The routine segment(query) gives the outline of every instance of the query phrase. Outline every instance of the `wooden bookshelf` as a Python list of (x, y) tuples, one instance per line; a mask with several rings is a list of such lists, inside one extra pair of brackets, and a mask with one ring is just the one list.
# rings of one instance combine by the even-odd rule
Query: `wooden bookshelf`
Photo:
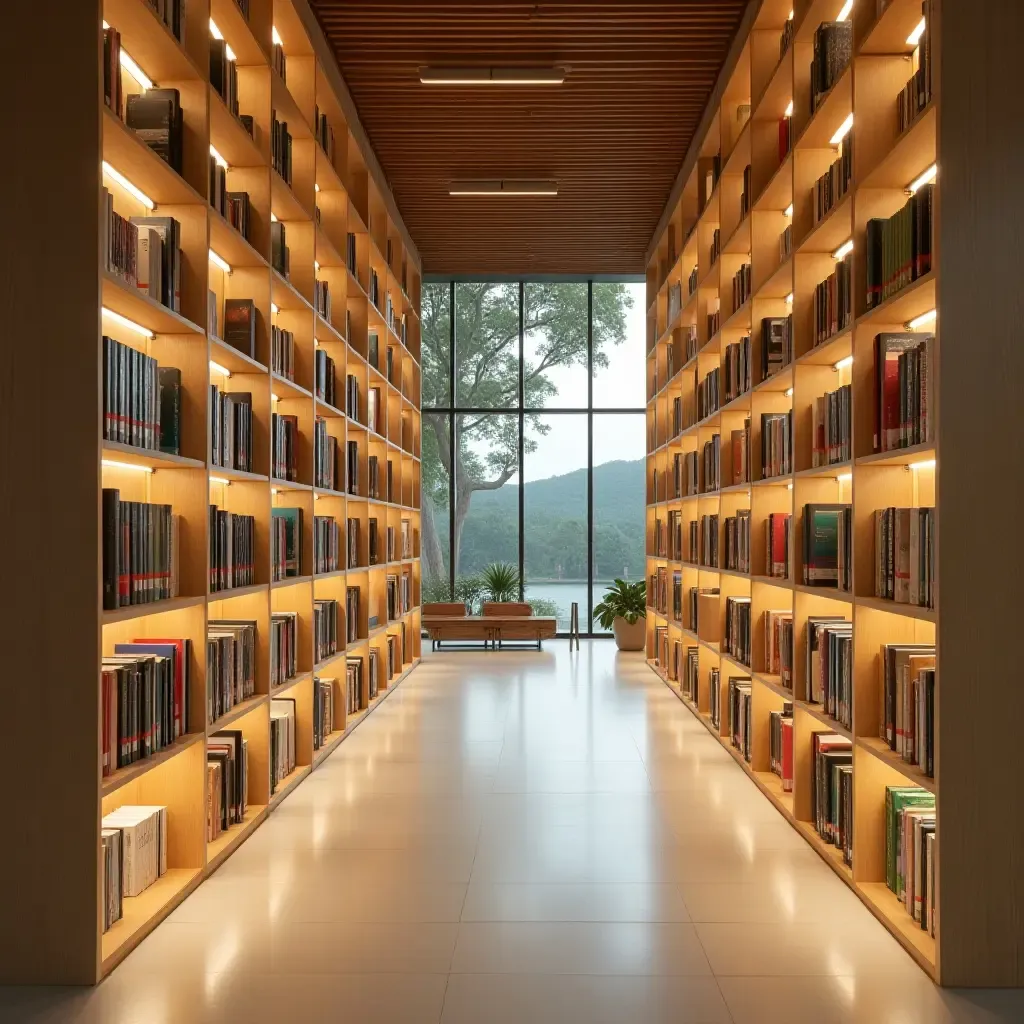
[[(1019, 620), (1020, 545), (995, 541), (983, 510), (1020, 507), (1021, 460), (1000, 455), (1018, 432), (1021, 350), (1007, 340), (1019, 333), (1021, 294), (1011, 270), (1022, 218), (1017, 184), (991, 167), (1017, 167), (1020, 144), (1005, 119), (1023, 74), (1009, 40), (1024, 24), (1017, 8), (1008, 23), (993, 11), (935, 0), (932, 16), (933, 97), (902, 134), (897, 133), (897, 96), (911, 75), (909, 34), (923, 18), (921, 0), (891, 0), (879, 15), (875, 0), (855, 0), (851, 14), (854, 44), (849, 66), (812, 113), (808, 77), (814, 31), (844, 8), (841, 0), (753, 0), (648, 252), (648, 387), (647, 530), (648, 576), (665, 568), (681, 575), (684, 597), (690, 587), (719, 587), (722, 616), (727, 596), (751, 597), (754, 665), (748, 670), (647, 602), (648, 662), (730, 753), (756, 784), (933, 979), (948, 985), (1018, 986), (1024, 983), (1024, 925), (1018, 898), (1024, 832), (1018, 817), (1001, 810), (1004, 794), (1024, 769), (1013, 725), (1024, 711), (1014, 660)], [(876, 454), (872, 447), (873, 338), (935, 308), (937, 352), (935, 441)], [(764, 611), (782, 608), (794, 612), (794, 665), (805, 657), (806, 618), (816, 614), (840, 614), (853, 622), (853, 729), (846, 729), (806, 699), (799, 667), (794, 692), (764, 673)], [(941, 845), (937, 859), (938, 929), (933, 939), (885, 885), (883, 800), (887, 785), (918, 785), (935, 793)], [(878, 736), (879, 646), (892, 641), (937, 644), (935, 778), (906, 763)], [(942, 532), (936, 575), (945, 585), (933, 609), (873, 597), (871, 511), (886, 506), (935, 506)], [(909, 184), (934, 163), (939, 169), (931, 271), (867, 311), (864, 260), (866, 223), (902, 208)], [(854, 742), (853, 866), (819, 837), (810, 818), (811, 735), (822, 730), (843, 733)], [(853, 508), (854, 573), (850, 594), (800, 585), (797, 517), (807, 502), (849, 502)], [(655, 528), (677, 509), (685, 522), (718, 512), (720, 557), (724, 557), (724, 518), (750, 508), (752, 574), (713, 569), (659, 556)], [(751, 463), (758, 463), (760, 414), (793, 410), (793, 474), (776, 478), (732, 485), (727, 438), (751, 418)], [(811, 468), (811, 408), (814, 398), (851, 383), (853, 459), (840, 465)], [(814, 287), (831, 272), (833, 251), (853, 241), (853, 314), (849, 328), (815, 346), (811, 312)], [(722, 727), (712, 725), (706, 689), (709, 669), (720, 668), (724, 695), (731, 675), (751, 676), (754, 755), (750, 763), (730, 744), (727, 697), (722, 698)], [(670, 497), (673, 455), (697, 450), (717, 432), (722, 434), (721, 489), (709, 495)], [(839, 153), (829, 141), (848, 115), (853, 115), (853, 173), (849, 193), (815, 224), (814, 183)], [(767, 715), (789, 700), (794, 706), (794, 792), (786, 794), (767, 764)], [(760, 319), (793, 313), (793, 361), (775, 376), (760, 380)], [(672, 399), (694, 397), (698, 384), (716, 367), (722, 368), (721, 410), (673, 436)], [(764, 521), (771, 512), (793, 512), (792, 567), (786, 580), (764, 576)], [(657, 655), (656, 629), (697, 652), (700, 704), (690, 703)], [(726, 404), (724, 347), (750, 335), (753, 388)], [(752, 295), (733, 310), (732, 278), (742, 264), (751, 264)], [(790, 152), (780, 156), (779, 121), (792, 101)], [(721, 155), (721, 176), (709, 191), (704, 178), (714, 156)], [(686, 358), (688, 325), (696, 326), (698, 352)], [(790, 16), (794, 38), (780, 58), (780, 39)], [(744, 167), (750, 164), (748, 211), (741, 209)], [(779, 235), (792, 225), (791, 255), (783, 255)], [(668, 303), (672, 286), (682, 286), (679, 312)], [(714, 231), (720, 231), (721, 255), (711, 261)], [(706, 316), (717, 308), (721, 324), (713, 333)]]
[[(4, 518), (16, 540), (6, 576), (17, 596), (3, 629), (12, 686), (0, 734), (9, 757), (26, 769), (7, 814), (24, 827), (24, 842), (4, 844), (0, 870), (16, 883), (0, 931), (0, 982), (93, 985), (110, 971), (182, 900), (231, 854), (420, 661), (420, 263), (321, 30), (305, 0), (250, 0), (248, 20), (234, 0), (189, 0), (182, 44), (143, 0), (83, 0), (59, 20), (26, 3), (10, 12), (30, 66), (17, 88), (26, 106), (11, 144), (48, 155), (19, 165), (5, 179), (13, 215), (0, 250), (8, 283), (2, 304), (8, 352), (3, 372), (3, 436), (19, 440), (6, 448)], [(149, 758), (101, 778), (99, 664), (117, 643), (153, 636), (188, 637), (192, 642), (190, 722), (182, 739)], [(102, 610), (100, 492), (117, 486), (126, 500), (169, 503), (181, 518), (179, 597), (151, 604)], [(103, 334), (182, 370), (181, 457), (101, 439)], [(100, 169), (104, 160), (181, 224), (182, 308), (176, 313), (105, 271), (99, 233), (101, 185), (123, 217), (147, 213), (140, 201)], [(131, 802), (168, 806), (168, 872), (139, 896), (125, 899), (123, 918), (101, 934), (100, 816)], [(161, 161), (103, 101), (103, 21), (121, 33), (121, 46), (157, 85), (179, 89), (185, 122), (183, 174)], [(210, 618), (257, 620), (256, 693), (213, 722), (206, 722), (206, 633)], [(248, 810), (244, 822), (206, 841), (206, 754), (209, 735), (228, 727), (242, 730), (249, 748)], [(256, 584), (208, 594), (210, 503), (256, 517)], [(253, 394), (254, 456), (251, 473), (211, 464), (209, 384)], [(314, 487), (312, 423), (322, 415), (339, 444), (339, 470), (344, 473), (347, 440), (358, 441), (359, 493)], [(348, 517), (360, 521), (360, 566), (317, 575), (312, 568), (313, 515), (332, 515), (340, 527), (345, 566)], [(269, 531), (274, 507), (303, 508), (301, 576), (271, 582)], [(280, 695), (296, 699), (297, 767), (270, 792), (270, 706)], [(255, 356), (239, 351), (219, 338), (207, 310), (212, 291), (220, 324), (226, 298), (253, 298), (257, 312)], [(228, 189), (251, 195), (252, 224), (248, 240), (209, 204), (210, 147), (227, 161)], [(240, 113), (253, 117), (252, 137), (209, 82), (211, 17), (236, 56)], [(271, 688), (267, 633), (274, 611), (298, 614), (298, 674)], [(271, 478), (270, 417), (275, 408), (299, 416), (298, 481)], [(379, 652), (379, 692), (355, 715), (344, 714), (346, 658), (359, 658), (366, 678), (371, 648)], [(341, 646), (336, 654), (314, 666), (313, 606), (320, 597), (338, 599)], [(334, 729), (319, 749), (313, 749), (313, 675), (336, 680)], [(270, 127), (273, 108), (294, 136), (290, 185), (271, 166)], [(294, 332), (295, 380), (271, 371), (271, 324)], [(335, 362), (336, 404), (316, 398), (313, 361), (321, 345)], [(271, 217), (285, 221), (290, 251), (290, 280), (271, 269)], [(409, 577), (409, 609), (389, 617), (385, 591), (388, 574)], [(361, 589), (359, 635), (344, 645), (347, 586)], [(319, 146), (313, 126), (318, 108), (334, 132), (334, 155)], [(351, 373), (360, 383), (359, 417), (346, 415), (345, 383)], [(367, 531), (370, 518), (378, 520), (381, 563), (368, 565)], [(330, 285), (331, 317), (313, 308), (316, 279)], [(272, 33), (279, 32), (288, 63), (284, 80), (272, 64)], [(376, 430), (364, 424), (370, 387), (381, 394)], [(55, 147), (51, 114), (62, 105), (71, 122)], [(380, 465), (380, 496), (367, 498), (369, 457)], [(387, 638), (396, 637), (400, 664), (387, 680)], [(396, 558), (383, 562), (386, 528), (395, 530)], [(149, 338), (101, 312), (117, 313), (152, 333)], [(370, 364), (369, 334), (377, 334), (379, 369)], [(356, 237), (356, 265), (347, 266), (347, 234)], [(122, 70), (126, 96), (140, 87)], [(377, 305), (370, 298), (371, 272), (378, 278)], [(401, 550), (401, 524), (408, 523), (409, 548)], [(211, 250), (232, 269), (216, 266)]]

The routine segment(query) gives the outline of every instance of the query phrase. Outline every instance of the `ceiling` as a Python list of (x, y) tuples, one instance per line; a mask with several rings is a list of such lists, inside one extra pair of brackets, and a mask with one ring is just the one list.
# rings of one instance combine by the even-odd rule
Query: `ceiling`
[[(643, 274), (644, 256), (738, 26), (748, 0), (674, 0), (663, 2), (520, 3), (311, 0), (424, 265), (425, 274)], [(428, 86), (419, 82), (419, 68), (442, 66), (568, 66), (567, 80), (559, 86)], [(557, 197), (452, 197), (447, 194), (452, 179), (557, 179)]]

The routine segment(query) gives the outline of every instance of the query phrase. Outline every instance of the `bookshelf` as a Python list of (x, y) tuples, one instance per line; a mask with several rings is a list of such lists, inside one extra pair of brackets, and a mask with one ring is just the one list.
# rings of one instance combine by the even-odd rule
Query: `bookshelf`
[[(1019, 464), (1010, 471), (992, 451), (1008, 434), (1020, 357), (995, 339), (1019, 321), (1020, 302), (1006, 258), (1021, 226), (1016, 188), (984, 168), (1010, 165), (1019, 143), (997, 121), (977, 117), (985, 102), (1004, 110), (1020, 76), (1010, 47), (997, 42), (996, 15), (934, 0), (928, 26), (933, 66), (931, 98), (901, 132), (896, 105), (916, 59), (910, 37), (922, 19), (922, 0), (855, 0), (852, 6), (852, 57), (812, 112), (809, 74), (815, 31), (845, 7), (843, 0), (755, 0), (748, 12), (649, 250), (647, 524), (648, 662), (798, 831), (934, 980), (947, 985), (1016, 986), (1024, 981), (1017, 951), (1024, 937), (1014, 898), (1023, 833), (999, 811), (999, 792), (1022, 771), (1020, 745), (1000, 739), (999, 725), (1024, 710), (1013, 677), (1016, 587), (1019, 553), (995, 558), (975, 517), (990, 502), (1004, 508), (1021, 497)], [(873, 441), (875, 335), (911, 330), (910, 321), (934, 309), (936, 368), (931, 378), (933, 430), (928, 441), (879, 453)], [(919, 786), (936, 795), (936, 936), (932, 937), (886, 886), (884, 794), (887, 786)], [(934, 644), (936, 649), (934, 777), (929, 777), (879, 738), (882, 644)], [(934, 507), (943, 534), (937, 548), (933, 607), (899, 603), (875, 596), (873, 512), (886, 506)], [(937, 162), (931, 268), (868, 309), (866, 256), (869, 219), (890, 217), (907, 202), (910, 184)], [(812, 819), (812, 735), (834, 731), (852, 742), (852, 866), (837, 847), (821, 839)], [(810, 698), (805, 666), (808, 617), (833, 616), (852, 622), (851, 727), (844, 726)], [(849, 503), (852, 522), (852, 585), (845, 591), (803, 584), (800, 513), (807, 503)], [(850, 385), (851, 458), (813, 466), (813, 402), (842, 385)], [(838, 266), (835, 253), (852, 239), (851, 319), (814, 344), (814, 288)], [(719, 434), (719, 487), (674, 498), (674, 457), (701, 450)], [(792, 411), (792, 471), (763, 479), (760, 458), (760, 416)], [(833, 140), (852, 115), (850, 187), (821, 217), (815, 209), (815, 182), (841, 154)], [(793, 703), (793, 790), (785, 792), (769, 761), (768, 721), (786, 702)], [(792, 685), (768, 672), (764, 621), (773, 609), (793, 614)], [(720, 641), (729, 598), (750, 599), (752, 648), (750, 666), (726, 653)], [(728, 677), (750, 678), (751, 757), (748, 761), (729, 735)], [(792, 358), (770, 377), (762, 371), (762, 319), (792, 315)], [(781, 579), (766, 574), (765, 522), (774, 513), (792, 513), (789, 563)], [(687, 559), (686, 523), (717, 514), (719, 569)], [(724, 569), (725, 519), (750, 510), (750, 572)], [(727, 348), (750, 337), (752, 387), (734, 397), (726, 392)], [(750, 419), (749, 480), (733, 484), (730, 439)], [(698, 688), (694, 703), (672, 661), (676, 643), (696, 650)], [(698, 420), (696, 391), (714, 369), (721, 373), (718, 408)], [(690, 629), (686, 594), (693, 588), (719, 588), (702, 608), (697, 630)], [(680, 516), (684, 531), (682, 552), (660, 544), (672, 512)], [(720, 672), (721, 722), (713, 724), (708, 679), (712, 668)], [(685, 602), (676, 618), (670, 585), (678, 572)], [(733, 292), (733, 278), (749, 263), (749, 294)], [(982, 324), (992, 338), (965, 346)], [(667, 583), (667, 601), (656, 591), (659, 569)], [(789, 111), (789, 151), (779, 133)], [(681, 430), (673, 421), (675, 399), (683, 406)], [(790, 228), (789, 252), (779, 237)]]
[[(0, 869), (18, 884), (1, 926), (4, 983), (93, 984), (111, 971), (195, 886), (216, 869), (420, 662), (420, 263), (333, 58), (306, 0), (188, 0), (182, 43), (144, 0), (85, 0), (59, 20), (26, 3), (11, 11), (31, 68), (18, 86), (25, 110), (12, 144), (47, 154), (6, 177), (12, 219), (0, 250), (10, 286), (1, 301), (7, 330), (26, 341), (5, 348), (3, 435), (22, 439), (6, 448), (4, 519), (19, 538), (6, 575), (13, 597), (4, 636), (14, 688), (2, 732), (5, 748), (24, 769), (7, 813), (25, 825), (25, 843), (6, 845)], [(104, 776), (102, 772), (100, 660), (141, 636), (191, 640), (187, 722), (173, 744)], [(169, 504), (177, 518), (177, 597), (104, 609), (101, 490), (117, 487), (123, 501)], [(103, 334), (181, 372), (180, 455), (104, 438)], [(168, 807), (167, 870), (139, 896), (124, 898), (122, 919), (101, 930), (100, 817), (129, 803)], [(181, 174), (152, 151), (103, 100), (104, 22), (119, 32), (121, 47), (158, 87), (179, 90), (184, 136)], [(170, 216), (180, 224), (180, 308), (173, 310), (106, 269), (102, 186), (119, 216)], [(254, 693), (208, 721), (207, 632), (216, 618), (256, 622)], [(239, 729), (248, 746), (248, 804), (243, 820), (207, 841), (207, 748), (214, 732)], [(210, 505), (253, 518), (252, 583), (210, 593)], [(252, 395), (251, 465), (243, 470), (213, 464), (210, 386)], [(295, 768), (271, 790), (271, 705), (281, 697), (295, 702)], [(302, 509), (298, 575), (273, 579), (271, 530), (274, 509)], [(212, 22), (234, 53), (239, 113), (253, 118), (251, 134), (210, 82)], [(226, 167), (227, 190), (250, 195), (249, 237), (210, 204), (212, 150)], [(271, 616), (286, 613), (295, 618), (295, 672), (271, 685)], [(226, 299), (252, 299), (255, 344), (251, 352), (223, 340)], [(294, 473), (272, 476), (272, 414), (295, 416)], [(319, 573), (314, 560), (314, 517), (334, 517), (341, 537), (338, 567)], [(337, 650), (315, 660), (314, 601), (338, 600)], [(320, 420), (338, 447), (338, 479), (328, 488), (315, 475), (314, 423)], [(314, 750), (314, 678), (335, 680), (333, 729)], [(291, 182), (272, 168), (272, 110), (292, 133)], [(314, 366), (321, 349), (335, 362), (335, 400), (322, 399)], [(294, 371), (272, 365), (274, 327), (293, 334)], [(272, 224), (285, 224), (291, 267), (286, 276), (272, 266)], [(360, 709), (347, 713), (346, 664), (361, 663)], [(360, 591), (355, 633), (346, 644), (346, 591)], [(316, 138), (316, 110), (333, 131), (332, 153)], [(46, 123), (61, 105), (69, 128), (55, 137)], [(389, 607), (386, 589), (405, 580), (407, 601)], [(358, 523), (357, 560), (348, 565), (348, 522)], [(41, 274), (60, 236), (60, 273)], [(354, 442), (358, 484), (345, 472), (348, 443)], [(279, 37), (287, 63), (283, 78), (274, 63), (274, 39)], [(155, 205), (153, 210), (105, 169), (103, 161)], [(371, 519), (378, 527), (377, 559), (371, 565), (368, 536)], [(328, 286), (332, 305), (316, 307), (318, 281)], [(122, 69), (125, 95), (142, 91), (134, 77)], [(358, 400), (346, 404), (346, 378), (358, 383)], [(379, 469), (379, 487), (369, 493), (371, 459)], [(377, 395), (376, 421), (367, 422), (370, 391)], [(378, 667), (375, 696), (369, 680), (371, 651)]]

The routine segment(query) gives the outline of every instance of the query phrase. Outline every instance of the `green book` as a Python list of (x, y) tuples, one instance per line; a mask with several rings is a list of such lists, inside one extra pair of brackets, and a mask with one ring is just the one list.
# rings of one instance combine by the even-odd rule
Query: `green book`
[(285, 522), (285, 577), (296, 577), (300, 574), (302, 531), (302, 508), (273, 508), (272, 513), (274, 518), (281, 519)]
[(804, 585), (830, 587), (838, 587), (839, 577), (839, 517), (849, 506), (839, 504), (806, 504), (804, 508), (803, 525), (803, 547), (804, 551), (803, 580)]
[(934, 794), (920, 787), (914, 786), (897, 787), (888, 785), (885, 794), (886, 831), (886, 881), (888, 888), (898, 896), (902, 892), (903, 880), (900, 868), (900, 854), (901, 832), (899, 826), (901, 813), (906, 809), (912, 807), (934, 807), (935, 801)]

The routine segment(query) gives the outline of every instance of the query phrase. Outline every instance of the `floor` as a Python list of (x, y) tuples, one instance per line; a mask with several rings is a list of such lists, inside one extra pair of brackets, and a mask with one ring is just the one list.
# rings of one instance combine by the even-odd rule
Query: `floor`
[(350, 1021), (354, 1024), (566, 1024), (869, 1022), (873, 1024), (1022, 1021), (1024, 992), (955, 993), (937, 990), (881, 926), (783, 820), (689, 712), (636, 655), (618, 655), (610, 641), (586, 642), (576, 655), (560, 640), (543, 652), (431, 654), (212, 878), (205, 883), (96, 990), (0, 990), (0, 1021), (27, 1024), (174, 1024)]

